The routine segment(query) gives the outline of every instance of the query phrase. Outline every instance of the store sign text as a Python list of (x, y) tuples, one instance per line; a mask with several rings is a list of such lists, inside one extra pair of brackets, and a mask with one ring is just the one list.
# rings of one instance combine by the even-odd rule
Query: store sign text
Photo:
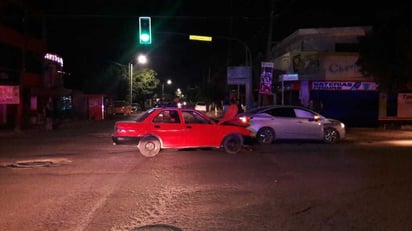
[(371, 82), (351, 81), (332, 81), (328, 82), (324, 81), (313, 81), (312, 84), (312, 89), (315, 90), (329, 90), (354, 91), (358, 90), (367, 91), (373, 91), (377, 90), (377, 85), (375, 82)]

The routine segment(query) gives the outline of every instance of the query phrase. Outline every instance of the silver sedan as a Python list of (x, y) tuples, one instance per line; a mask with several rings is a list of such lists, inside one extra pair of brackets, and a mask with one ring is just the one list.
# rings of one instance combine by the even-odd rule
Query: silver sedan
[(252, 133), (252, 137), (255, 137), (258, 143), (263, 144), (268, 144), (272, 143), (276, 140), (322, 140), (327, 143), (335, 143), (345, 138), (346, 134), (345, 124), (335, 119), (327, 118), (320, 114), (307, 108), (298, 106), (275, 105), (274, 105), (257, 108), (247, 112), (241, 113), (241, 115), (249, 116), (251, 124), (248, 128)]

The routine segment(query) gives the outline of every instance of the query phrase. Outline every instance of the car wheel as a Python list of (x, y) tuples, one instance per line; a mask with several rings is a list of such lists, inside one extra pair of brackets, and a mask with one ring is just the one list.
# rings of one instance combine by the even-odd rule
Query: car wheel
[(160, 151), (161, 146), (160, 142), (157, 138), (153, 137), (144, 137), (139, 141), (138, 146), (139, 151), (143, 156), (148, 157), (153, 157), (157, 155)]
[(243, 139), (241, 135), (236, 134), (232, 134), (226, 137), (225, 138), (223, 142), (223, 147), (226, 152), (232, 154), (238, 153), (242, 148), (243, 144)]
[(324, 134), (323, 138), (324, 142), (329, 143), (335, 143), (339, 141), (340, 140), (340, 136), (337, 130), (333, 128), (328, 128), (324, 129)]
[(260, 129), (259, 130), (256, 135), (257, 142), (260, 144), (269, 144), (273, 143), (273, 142), (275, 138), (275, 134), (272, 128), (266, 127)]

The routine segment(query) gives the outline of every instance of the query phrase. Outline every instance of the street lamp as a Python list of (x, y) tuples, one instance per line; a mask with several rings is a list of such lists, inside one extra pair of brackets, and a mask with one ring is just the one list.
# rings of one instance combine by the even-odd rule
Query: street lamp
[(140, 54), (137, 59), (139, 64), (146, 64), (147, 63), (147, 59), (146, 55)]
[[(162, 102), (164, 99), (164, 86), (165, 82), (163, 82), (162, 85)], [(166, 82), (168, 85), (172, 84), (172, 82), (169, 78)]]

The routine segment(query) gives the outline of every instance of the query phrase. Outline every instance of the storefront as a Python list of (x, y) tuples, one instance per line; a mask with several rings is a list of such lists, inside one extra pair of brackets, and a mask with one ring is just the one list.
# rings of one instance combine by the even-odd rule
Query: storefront
[(282, 99), (284, 96), (284, 104), (288, 104), (301, 105), (315, 110), (328, 117), (339, 119), (351, 126), (373, 126), (378, 125), (379, 97), (378, 87), (371, 77), (366, 77), (359, 72), (359, 68), (356, 64), (358, 57), (358, 53), (316, 52), (292, 52), (283, 56), (275, 62), (275, 66), (281, 62), (288, 65), (279, 68), (299, 76), (297, 81), (289, 81), (282, 83), (279, 78), (275, 78), (276, 104), (282, 104)]

